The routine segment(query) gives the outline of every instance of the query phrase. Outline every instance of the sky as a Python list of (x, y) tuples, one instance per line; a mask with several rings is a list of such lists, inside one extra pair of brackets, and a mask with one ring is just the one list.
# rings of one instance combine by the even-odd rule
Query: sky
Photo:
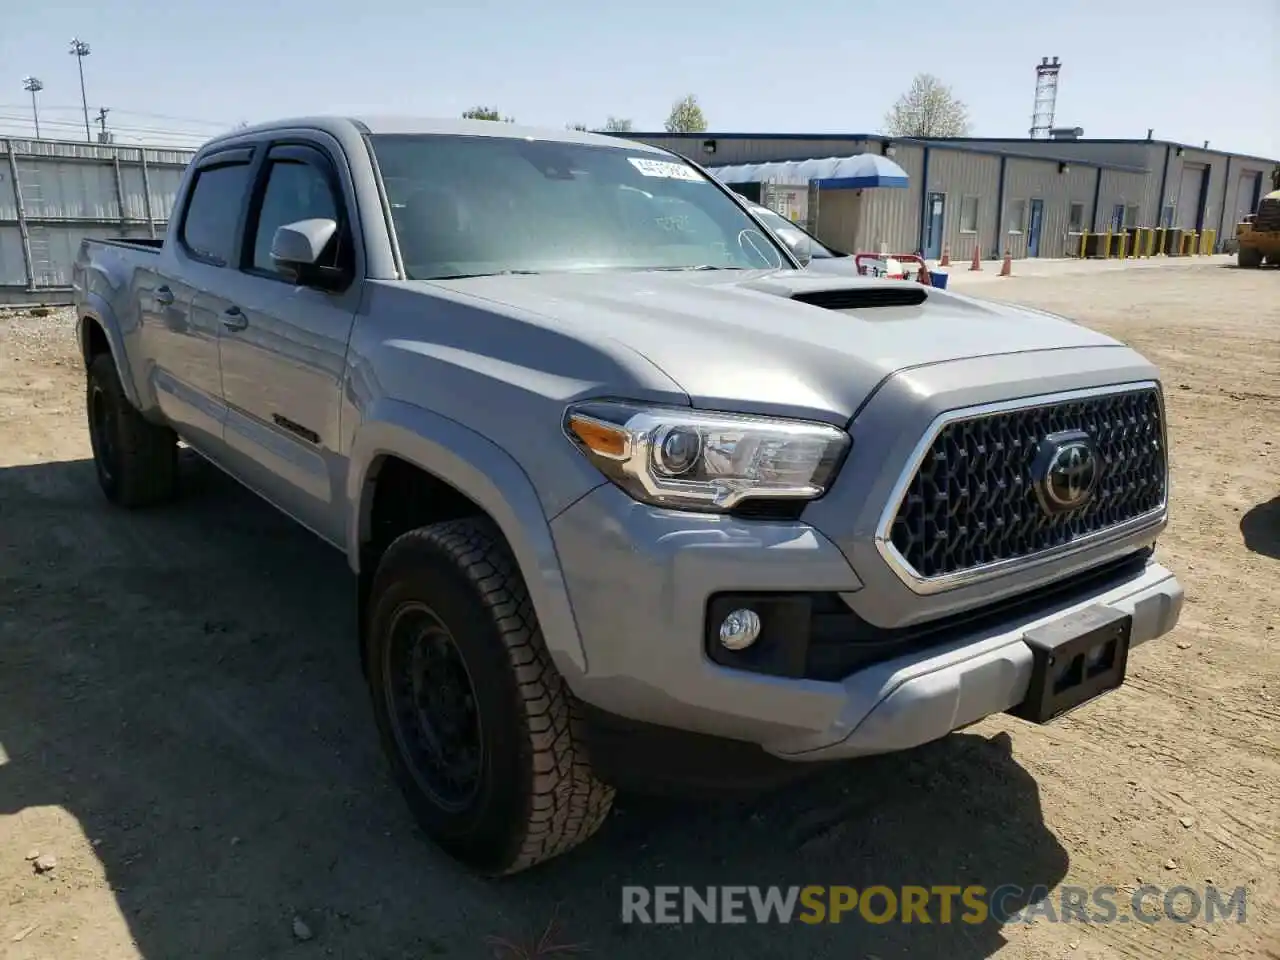
[(630, 118), (636, 131), (659, 131), (674, 100), (696, 94), (713, 132), (877, 133), (889, 107), (920, 71), (937, 75), (969, 109), (973, 136), (1026, 137), (1034, 100), (1035, 66), (1044, 55), (1062, 61), (1055, 126), (1082, 126), (1087, 137), (1163, 139), (1280, 159), (1280, 0), (1077, 0), (1070, 2), (808, 0), (802, 4), (740, 0), (731, 5), (652, 0), (642, 5), (571, 0), (538, 4), (505, 0), (444, 3), (439, 0), (11, 0), (0, 5), (0, 134), (31, 135), (31, 103), (22, 79), (33, 74), (45, 83), (39, 96), (43, 135), (72, 139), (85, 136), (76, 58), (67, 52), (73, 36), (92, 46), (83, 63), (90, 116), (108, 107), (107, 125), (121, 140), (193, 145), (236, 124), (304, 114), (358, 112), (454, 117), (475, 104), (492, 106), (524, 123), (556, 127), (578, 122), (596, 129), (609, 116)]

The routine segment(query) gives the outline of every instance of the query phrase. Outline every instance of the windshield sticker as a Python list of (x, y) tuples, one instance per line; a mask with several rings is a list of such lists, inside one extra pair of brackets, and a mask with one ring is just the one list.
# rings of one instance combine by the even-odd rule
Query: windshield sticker
[(708, 182), (693, 168), (684, 164), (647, 158), (629, 157), (629, 161), (643, 176), (673, 179), (703, 183)]

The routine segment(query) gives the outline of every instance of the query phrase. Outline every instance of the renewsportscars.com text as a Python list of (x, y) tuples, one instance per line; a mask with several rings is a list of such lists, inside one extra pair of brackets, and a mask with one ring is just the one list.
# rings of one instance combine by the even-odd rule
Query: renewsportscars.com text
[(659, 924), (766, 924), (863, 922), (867, 923), (966, 924), (1035, 922), (1112, 924), (1204, 921), (1245, 923), (1246, 917), (1246, 888), (1232, 888), (1144, 885), (1130, 892), (1109, 885), (1092, 888), (1063, 886), (1050, 893), (1047, 887), (957, 885), (866, 887), (809, 885), (805, 886), (623, 887), (621, 918), (624, 923)]

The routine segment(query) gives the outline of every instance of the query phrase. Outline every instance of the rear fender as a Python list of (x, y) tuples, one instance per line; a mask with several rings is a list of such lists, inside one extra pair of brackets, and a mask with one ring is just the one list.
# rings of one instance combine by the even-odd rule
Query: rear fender
[(124, 392), (132, 406), (140, 410), (144, 407), (131, 368), (123, 330), (119, 321), (107, 300), (97, 293), (90, 292), (82, 294), (79, 325), (77, 333), (81, 354), (87, 367), (89, 362), (90, 324), (96, 324), (105, 334)]

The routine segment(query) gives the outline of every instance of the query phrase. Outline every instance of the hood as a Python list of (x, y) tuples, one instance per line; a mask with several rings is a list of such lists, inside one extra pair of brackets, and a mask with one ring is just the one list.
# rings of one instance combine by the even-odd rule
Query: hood
[[(805, 271), (646, 271), (493, 276), (428, 282), (433, 286), (539, 316), (543, 322), (595, 341), (606, 337), (647, 358), (680, 386), (695, 407), (813, 417), (843, 422), (893, 373), (918, 366), (992, 355), (1098, 346), (1117, 346), (1118, 341), (1050, 314), (981, 300), (904, 281), (820, 275)], [(905, 295), (920, 301), (909, 305), (847, 306), (850, 300), (900, 300)], [(795, 296), (826, 302), (828, 307), (795, 300)]]

